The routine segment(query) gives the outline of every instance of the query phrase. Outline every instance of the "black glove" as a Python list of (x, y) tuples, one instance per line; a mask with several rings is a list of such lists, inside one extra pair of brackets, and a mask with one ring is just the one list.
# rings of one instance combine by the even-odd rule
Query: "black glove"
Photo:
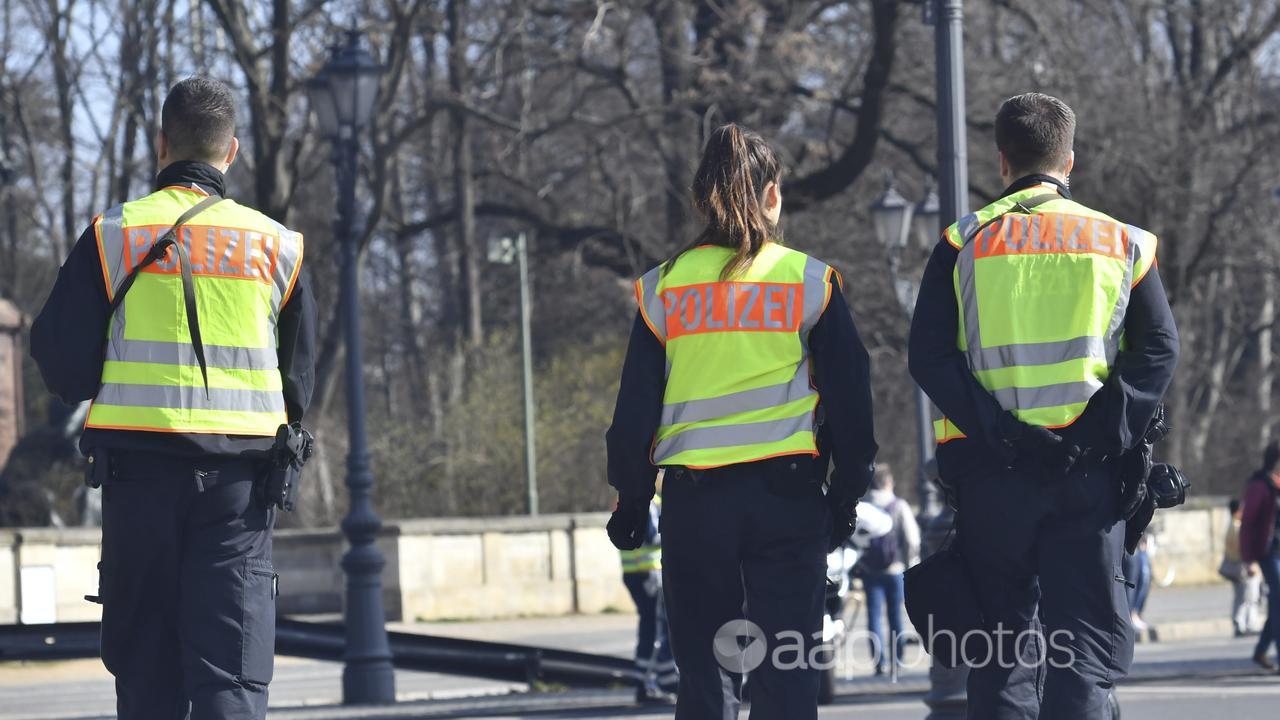
[(1152, 469), (1152, 445), (1142, 442), (1122, 456), (1117, 471), (1121, 497), (1121, 517), (1127, 520), (1132, 519), (1148, 496), (1147, 479)]
[(875, 463), (867, 463), (848, 466), (838, 466), (832, 475), (826, 498), (832, 521), (832, 529), (829, 541), (828, 553), (832, 552), (850, 538), (856, 529), (857, 516), (856, 511), (858, 500), (868, 489), (874, 475)]
[(832, 519), (832, 528), (827, 549), (828, 554), (840, 547), (852, 536), (856, 529), (857, 517), (857, 500), (847, 501), (837, 501), (828, 494), (828, 501)]
[(1078, 446), (1064, 441), (1062, 437), (1046, 428), (1027, 424), (1017, 419), (1012, 413), (1007, 412), (1000, 418), (999, 431), (1008, 451), (1006, 457), (1026, 468), (1038, 468), (1044, 471), (1046, 480), (1055, 480), (1066, 476), (1082, 453)]
[(609, 538), (613, 545), (620, 550), (633, 550), (641, 547), (647, 534), (649, 519), (649, 500), (630, 499), (620, 497), (606, 527)]

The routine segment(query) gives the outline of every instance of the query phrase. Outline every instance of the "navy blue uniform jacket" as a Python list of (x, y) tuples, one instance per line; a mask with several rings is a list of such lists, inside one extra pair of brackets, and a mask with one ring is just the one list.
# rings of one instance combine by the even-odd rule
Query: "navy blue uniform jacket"
[[(110, 309), (92, 225), (81, 235), (59, 272), (54, 288), (31, 328), (31, 353), (48, 388), (68, 405), (95, 398), (100, 387)], [(279, 347), (278, 352), (286, 405), (290, 421), (300, 421), (310, 402), (314, 383), (316, 306), (304, 266), (293, 293), (280, 312), (278, 320)], [(79, 444), (86, 453), (98, 447), (188, 456), (258, 454), (269, 449), (274, 438), (86, 429)], [(204, 163), (181, 161), (169, 165), (156, 177), (156, 189), (177, 185), (196, 186), (210, 193), (226, 196), (224, 174)]]

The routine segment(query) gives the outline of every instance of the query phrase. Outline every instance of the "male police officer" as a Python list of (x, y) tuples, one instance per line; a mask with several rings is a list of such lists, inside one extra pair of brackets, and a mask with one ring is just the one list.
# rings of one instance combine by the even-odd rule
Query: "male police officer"
[[(301, 270), (303, 238), (253, 209), (217, 197), (225, 194), (224, 174), (236, 157), (235, 106), (230, 90), (219, 81), (196, 77), (175, 84), (163, 105), (155, 193), (105, 211), (77, 241), (32, 329), (32, 353), (49, 388), (68, 403), (94, 399), (80, 443), (103, 486), (103, 541), (100, 583), (103, 663), (115, 677), (120, 720), (162, 720), (265, 717), (273, 661), (275, 577), (270, 553), (274, 511), (255, 489), (265, 472), (264, 460), (280, 424), (300, 419), (309, 402), (313, 384), (315, 305)], [(177, 222), (179, 246), (147, 255)]]
[(940, 471), (959, 496), (959, 538), (988, 633), (991, 653), (965, 647), (974, 665), (969, 680), (969, 717), (985, 719), (1106, 719), (1109, 690), (1128, 671), (1133, 641), (1120, 562), (1123, 549), (1122, 500), (1126, 475), (1116, 473), (1121, 457), (1139, 444), (1170, 381), (1178, 353), (1177, 333), (1155, 264), (1156, 237), (1073, 201), (1067, 186), (1073, 163), (1074, 112), (1059, 99), (1031, 92), (1005, 101), (996, 117), (996, 141), (1002, 178), (1008, 187), (998, 200), (949, 227), (925, 269), (910, 338), (910, 372), (942, 413), (935, 423)]

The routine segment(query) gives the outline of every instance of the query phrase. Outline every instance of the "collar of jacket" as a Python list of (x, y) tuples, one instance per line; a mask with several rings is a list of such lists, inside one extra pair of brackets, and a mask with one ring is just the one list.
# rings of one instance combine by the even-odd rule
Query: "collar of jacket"
[(225, 176), (211, 165), (202, 162), (185, 160), (173, 162), (162, 170), (155, 178), (155, 190), (173, 186), (193, 187), (206, 193), (225, 196)]
[(1002, 198), (1033, 187), (1037, 185), (1048, 184), (1055, 186), (1059, 194), (1066, 199), (1071, 199), (1071, 193), (1068, 185), (1057, 178), (1043, 174), (1030, 174), (1015, 181), (999, 196)]

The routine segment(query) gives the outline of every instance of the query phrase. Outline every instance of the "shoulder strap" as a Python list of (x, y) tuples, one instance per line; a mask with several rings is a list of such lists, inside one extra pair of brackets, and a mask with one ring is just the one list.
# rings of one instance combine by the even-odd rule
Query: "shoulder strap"
[(979, 226), (968, 236), (962, 239), (966, 243), (977, 237), (989, 226), (999, 221), (1007, 214), (1020, 211), (1024, 214), (1030, 214), (1031, 210), (1039, 206), (1057, 199), (1062, 199), (1062, 196), (1056, 193), (1045, 193), (1015, 204), (1004, 212), (997, 215)]
[(223, 200), (220, 196), (210, 195), (184, 212), (169, 230), (155, 242), (141, 262), (131, 270), (114, 294), (111, 304), (111, 315), (115, 313), (135, 281), (138, 274), (155, 262), (162, 259), (171, 245), (178, 256), (183, 286), (187, 325), (193, 348), (202, 376), (207, 398), (209, 393), (207, 374), (207, 365), (199, 327), (198, 313), (189, 255), (184, 244), (177, 242), (177, 233), (182, 226), (199, 214)]

